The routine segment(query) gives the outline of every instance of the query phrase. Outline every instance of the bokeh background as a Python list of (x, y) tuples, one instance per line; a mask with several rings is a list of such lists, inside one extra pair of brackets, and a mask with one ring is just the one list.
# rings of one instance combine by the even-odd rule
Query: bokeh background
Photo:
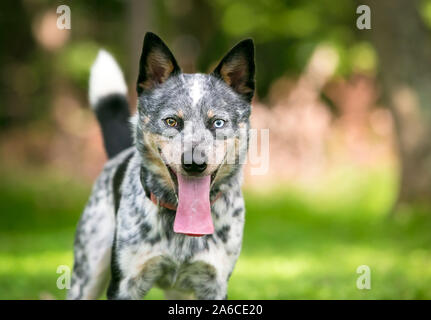
[[(380, 0), (367, 2), (323, 0), (237, 0), (149, 0), (47, 1), (19, 0), (0, 3), (0, 201), (0, 299), (63, 299), (66, 292), (56, 287), (58, 265), (72, 266), (74, 229), (90, 192), (91, 186), (106, 160), (97, 123), (88, 106), (87, 92), (89, 69), (100, 47), (111, 51), (121, 64), (130, 88), (130, 101), (133, 106), (136, 98), (134, 91), (138, 60), (145, 31), (154, 31), (168, 43), (185, 72), (208, 72), (229, 48), (242, 38), (253, 37), (256, 43), (257, 93), (253, 103), (252, 123), (254, 128), (270, 128), (270, 166), (266, 175), (252, 176), (248, 166), (245, 171), (245, 192), (247, 212), (243, 250), (230, 282), (229, 297), (233, 299), (431, 299), (431, 107), (431, 1)], [(371, 30), (358, 30), (356, 7), (365, 3), (371, 7)], [(56, 8), (63, 3), (71, 8), (71, 30), (58, 30)], [(358, 290), (356, 268), (367, 264), (371, 270), (371, 290)], [(147, 298), (162, 298), (161, 291), (153, 289)]]

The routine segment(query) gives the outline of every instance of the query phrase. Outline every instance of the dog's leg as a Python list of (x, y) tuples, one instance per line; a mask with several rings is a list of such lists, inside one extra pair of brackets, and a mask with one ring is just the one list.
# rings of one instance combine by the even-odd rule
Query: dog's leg
[(149, 291), (154, 285), (155, 279), (148, 277), (143, 276), (139, 278), (134, 278), (128, 277), (122, 279), (115, 284), (112, 280), (108, 290), (107, 298), (110, 300), (139, 300), (143, 298)]
[(106, 285), (109, 278), (109, 268), (111, 256), (111, 250), (115, 226), (115, 220), (112, 206), (109, 206), (109, 198), (103, 190), (96, 190), (92, 195), (88, 204), (79, 222), (75, 238), (74, 257), (74, 265), (71, 284), (71, 288), (68, 293), (67, 299), (96, 299), (100, 296)]
[(195, 291), (197, 299), (202, 300), (223, 300), (227, 299), (227, 281), (215, 280), (207, 283), (203, 283), (195, 288)]
[(216, 269), (213, 265), (203, 261), (196, 261), (183, 266), (179, 272), (176, 283), (178, 287), (181, 291), (186, 291), (190, 290), (194, 292), (195, 297), (200, 300), (218, 300), (225, 299), (227, 294), (227, 282), (225, 274)]
[(195, 298), (192, 292), (186, 292), (173, 289), (166, 289), (168, 290), (164, 290), (164, 295), (166, 300), (190, 300), (195, 299)]
[[(124, 272), (120, 271), (113, 274), (108, 292), (108, 299), (142, 299), (154, 285), (157, 281), (169, 282), (168, 278), (172, 278), (173, 274), (173, 262), (168, 258), (161, 256), (155, 256), (132, 268), (136, 270), (136, 274), (131, 274), (131, 272)], [(123, 248), (122, 255), (127, 256), (128, 252), (127, 253)]]

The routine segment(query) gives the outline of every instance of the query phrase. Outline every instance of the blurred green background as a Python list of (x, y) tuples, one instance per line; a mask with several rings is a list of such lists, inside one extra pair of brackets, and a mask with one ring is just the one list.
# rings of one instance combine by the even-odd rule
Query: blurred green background
[[(270, 149), (269, 170), (263, 175), (251, 175), (249, 164), (245, 170), (246, 225), (242, 252), (229, 284), (229, 299), (431, 299), (431, 168), (430, 71), (431, 1), (370, 1), (372, 30), (359, 30), (356, 25), (358, 1), (286, 1), (278, 0), (236, 1), (218, 0), (42, 1), (20, 0), (0, 3), (0, 33), (3, 45), (0, 58), (0, 299), (64, 299), (66, 292), (56, 287), (58, 265), (72, 266), (74, 230), (95, 179), (106, 160), (97, 122), (88, 108), (87, 93), (89, 69), (101, 46), (112, 52), (123, 68), (129, 84), (131, 105), (135, 100), (134, 85), (142, 40), (146, 31), (156, 32), (168, 43), (185, 72), (208, 72), (223, 54), (240, 39), (252, 36), (256, 43), (257, 93), (253, 103), (252, 127), (270, 129)], [(70, 5), (72, 30), (57, 30), (57, 5)], [(355, 284), (359, 276), (355, 269), (367, 264), (371, 271), (371, 290), (359, 290)], [(163, 298), (161, 290), (153, 289), (147, 299)]]

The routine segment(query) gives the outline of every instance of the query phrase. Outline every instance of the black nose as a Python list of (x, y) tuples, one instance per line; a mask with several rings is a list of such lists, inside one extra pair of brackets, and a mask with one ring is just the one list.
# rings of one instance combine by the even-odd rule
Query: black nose
[(200, 173), (204, 171), (207, 167), (207, 164), (204, 158), (202, 161), (196, 161), (201, 159), (194, 159), (197, 157), (193, 157), (193, 156), (192, 152), (186, 152), (184, 153), (183, 153), (181, 158), (182, 164), (183, 169), (188, 173)]

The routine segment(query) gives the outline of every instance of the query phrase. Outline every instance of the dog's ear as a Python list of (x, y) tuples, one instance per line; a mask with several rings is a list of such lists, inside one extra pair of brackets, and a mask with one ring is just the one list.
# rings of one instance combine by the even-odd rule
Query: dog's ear
[(139, 96), (143, 91), (152, 89), (167, 80), (171, 75), (179, 73), (181, 71), (172, 53), (162, 40), (156, 35), (154, 33), (148, 32), (145, 36), (140, 61), (139, 70), (139, 74), (137, 82), (137, 92)]
[(212, 74), (224, 81), (238, 93), (243, 96), (246, 100), (250, 102), (253, 96), (255, 87), (254, 74), (255, 76), (254, 51), (254, 44), (252, 39), (247, 39), (240, 42), (236, 45), (227, 53), (213, 72)]

